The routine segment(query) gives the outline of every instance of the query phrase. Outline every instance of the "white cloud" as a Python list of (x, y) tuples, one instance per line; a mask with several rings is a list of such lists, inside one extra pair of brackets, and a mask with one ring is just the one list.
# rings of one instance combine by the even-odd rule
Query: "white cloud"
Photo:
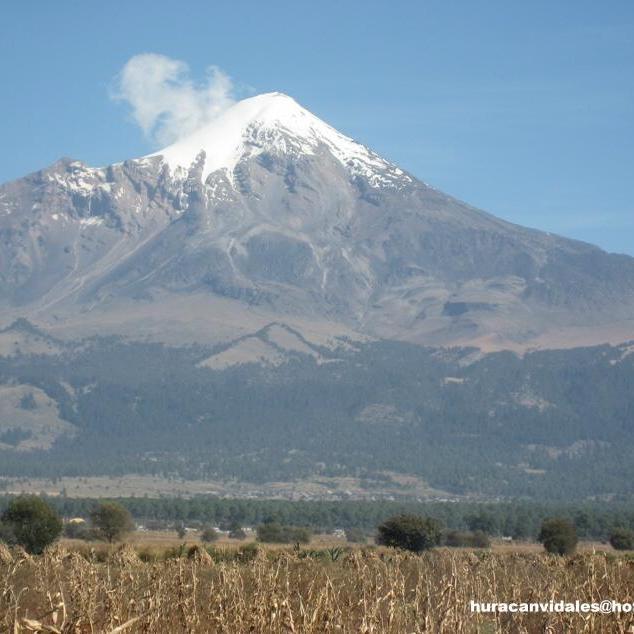
[(184, 62), (159, 54), (147, 53), (132, 57), (117, 76), (112, 96), (114, 100), (127, 102), (131, 108), (132, 117), (151, 141), (162, 146), (169, 144), (204, 125), (234, 103), (232, 79), (216, 66), (210, 67), (204, 82), (196, 83), (191, 79), (189, 66)]

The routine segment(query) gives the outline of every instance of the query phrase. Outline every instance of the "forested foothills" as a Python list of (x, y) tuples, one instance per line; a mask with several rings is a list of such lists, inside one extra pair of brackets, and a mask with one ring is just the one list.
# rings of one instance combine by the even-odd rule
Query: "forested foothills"
[[(6, 478), (146, 474), (193, 479), (235, 479), (248, 482), (289, 481), (315, 477), (353, 476), (361, 479), (369, 490), (387, 481), (405, 496), (411, 493), (391, 477), (390, 473), (415, 474), (431, 487), (454, 495), (503, 496), (561, 499), (631, 495), (634, 410), (634, 358), (627, 347), (607, 346), (516, 355), (507, 351), (483, 356), (470, 349), (439, 350), (392, 342), (358, 343), (334, 350), (312, 346), (326, 363), (316, 363), (311, 356), (296, 354), (278, 367), (248, 363), (216, 371), (199, 364), (220, 349), (198, 346), (178, 348), (155, 344), (127, 343), (117, 338), (97, 338), (64, 348), (58, 355), (21, 355), (0, 358), (0, 387), (18, 386), (25, 395), (15, 411), (38, 412), (48, 398), (67, 425), (46, 450), (21, 448), (37, 439), (38, 430), (18, 429), (7, 420), (1, 421), (0, 474)], [(27, 399), (30, 392), (41, 394), (37, 403)]]
[[(537, 537), (543, 520), (554, 516), (568, 519), (574, 524), (580, 538), (606, 541), (615, 529), (634, 529), (634, 506), (630, 503), (603, 503), (599, 502), (576, 504), (521, 502), (482, 503), (454, 502), (427, 502), (353, 501), (345, 502), (225, 499), (201, 496), (192, 498), (169, 498), (155, 499), (144, 497), (118, 498), (116, 502), (128, 509), (138, 524), (146, 524), (154, 521), (165, 527), (190, 523), (219, 526), (228, 530), (233, 525), (254, 527), (269, 521), (288, 526), (304, 526), (316, 531), (358, 528), (369, 534), (373, 534), (377, 526), (389, 517), (404, 514), (435, 518), (444, 529), (462, 531), (479, 531), (492, 536), (505, 536), (520, 540), (533, 540)], [(46, 502), (64, 518), (90, 517), (100, 500), (88, 498), (47, 497)], [(0, 497), (0, 515), (15, 496)]]

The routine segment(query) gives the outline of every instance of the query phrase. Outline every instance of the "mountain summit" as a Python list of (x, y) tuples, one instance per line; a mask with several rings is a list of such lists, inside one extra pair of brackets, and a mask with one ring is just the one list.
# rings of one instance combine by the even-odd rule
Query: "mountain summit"
[(597, 247), (504, 222), (433, 189), (312, 115), (287, 95), (270, 93), (240, 101), (195, 133), (154, 154), (98, 169), (66, 158), (41, 171), (0, 187), (0, 325), (23, 316), (66, 337), (105, 332), (165, 340), (220, 342), (248, 335), (275, 321), (317, 338), (337, 336), (395, 339), (434, 345), (470, 344), (488, 348), (555, 347), (634, 339), (634, 258), (605, 253)]
[(294, 99), (282, 93), (273, 92), (246, 99), (237, 103), (205, 126), (189, 136), (149, 156), (161, 156), (174, 174), (185, 173), (203, 152), (205, 158), (201, 176), (203, 180), (216, 170), (225, 170), (230, 178), (237, 164), (246, 157), (255, 157), (268, 150), (298, 157), (314, 155), (323, 145), (352, 173), (362, 175), (369, 178), (386, 171), (405, 178), (403, 172), (360, 144), (342, 134), (299, 105)]

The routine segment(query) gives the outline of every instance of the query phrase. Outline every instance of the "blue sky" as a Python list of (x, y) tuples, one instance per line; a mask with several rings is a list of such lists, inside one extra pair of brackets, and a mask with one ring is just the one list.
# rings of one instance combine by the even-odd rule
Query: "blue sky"
[(4, 150), (0, 157), (0, 181), (10, 180), (67, 155), (97, 166), (140, 155), (154, 148), (131, 119), (128, 108), (110, 99), (113, 78), (133, 55), (153, 51), (188, 63), (194, 78), (202, 79), (208, 66), (217, 65), (233, 79), (239, 97), (276, 90), (290, 94), (311, 111), (433, 185), (472, 204), (512, 221), (595, 243), (610, 251), (634, 253), (634, 1), (552, 1), (324, 2), (214, 2), (112, 1), (108, 3), (12, 1), (4, 3), (0, 32), (0, 70), (3, 88), (0, 103), (0, 128)]

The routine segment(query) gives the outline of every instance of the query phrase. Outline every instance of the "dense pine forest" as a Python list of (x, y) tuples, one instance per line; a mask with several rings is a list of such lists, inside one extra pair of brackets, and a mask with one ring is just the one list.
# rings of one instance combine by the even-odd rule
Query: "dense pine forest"
[(481, 355), (470, 349), (439, 350), (392, 342), (355, 343), (347, 349), (316, 348), (322, 362), (307, 355), (295, 354), (278, 366), (249, 363), (215, 371), (200, 364), (217, 349), (200, 346), (178, 348), (150, 343), (130, 343), (117, 338), (97, 338), (61, 348), (58, 355), (21, 354), (0, 358), (0, 388), (19, 387), (24, 395), (14, 411), (31, 415), (46, 398), (66, 427), (48, 448), (20, 450), (34, 432), (4, 417), (0, 425), (0, 477), (35, 477), (140, 474), (254, 482), (299, 480), (317, 476), (356, 476), (371, 484), (386, 479), (389, 472), (415, 474), (435, 489), (459, 496), (470, 495), (492, 498), (516, 496), (538, 499), (573, 499), (631, 496), (634, 405), (634, 356), (626, 346), (533, 352), (520, 356), (510, 352)]

